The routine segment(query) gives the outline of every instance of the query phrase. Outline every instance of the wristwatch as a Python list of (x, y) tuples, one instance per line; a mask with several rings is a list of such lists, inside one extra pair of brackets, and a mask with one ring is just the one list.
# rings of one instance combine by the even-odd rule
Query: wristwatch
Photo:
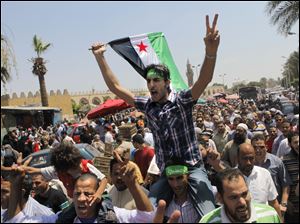
[(287, 202), (282, 202), (281, 205), (283, 207), (287, 207)]

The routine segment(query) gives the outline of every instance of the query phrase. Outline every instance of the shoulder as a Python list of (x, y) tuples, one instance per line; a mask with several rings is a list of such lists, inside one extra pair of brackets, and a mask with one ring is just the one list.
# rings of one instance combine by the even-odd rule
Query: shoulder
[(263, 204), (252, 202), (253, 207), (254, 207), (257, 218), (256, 222), (257, 221), (259, 223), (265, 222), (274, 223), (280, 223), (280, 220), (276, 211), (274, 208), (266, 204)]
[(280, 165), (283, 164), (283, 161), (278, 157), (270, 153), (267, 153), (267, 160), (268, 158), (271, 162), (272, 163), (276, 165)]
[(203, 216), (199, 222), (200, 223), (221, 223), (221, 207), (220, 207), (216, 209)]

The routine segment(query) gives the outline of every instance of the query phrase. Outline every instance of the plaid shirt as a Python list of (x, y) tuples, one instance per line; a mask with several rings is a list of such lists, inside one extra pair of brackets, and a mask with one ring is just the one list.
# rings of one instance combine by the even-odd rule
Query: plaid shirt
[(158, 166), (161, 171), (163, 171), (165, 166), (165, 162), (173, 156), (183, 158), (185, 162), (193, 166), (202, 159), (198, 146), (195, 133), (192, 116), (192, 109), (196, 101), (193, 100), (191, 90), (185, 90), (177, 93), (171, 92), (166, 103), (162, 105), (152, 101), (151, 98), (145, 97), (135, 97), (135, 107), (144, 113), (149, 127), (153, 134), (155, 144), (156, 160)]

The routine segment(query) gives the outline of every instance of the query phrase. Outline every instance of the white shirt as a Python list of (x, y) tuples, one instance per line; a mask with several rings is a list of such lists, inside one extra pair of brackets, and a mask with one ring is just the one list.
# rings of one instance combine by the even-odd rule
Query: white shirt
[[(128, 188), (123, 191), (118, 191), (114, 184), (108, 191), (108, 193), (110, 196), (111, 197), (113, 206), (116, 206), (120, 208), (124, 208), (130, 210), (136, 209), (136, 205), (132, 195), (129, 190)], [(145, 194), (148, 195), (149, 193), (149, 191), (143, 187), (141, 187)]]
[(267, 204), (268, 202), (276, 199), (278, 194), (274, 183), (272, 179), (271, 175), (267, 169), (261, 167), (255, 166), (254, 166), (251, 173), (248, 177), (244, 176), (246, 180), (247, 185), (248, 185), (252, 200), (258, 203), (260, 203)]
[[(50, 167), (41, 168), (41, 172), (44, 177), (49, 180), (56, 179), (58, 179), (58, 177), (55, 169), (54, 166), (48, 166)], [(101, 172), (95, 167), (92, 164), (88, 163), (87, 162), (87, 166), (90, 172), (96, 175), (98, 179), (102, 180), (105, 176), (102, 172)]]
[[(3, 223), (55, 223), (56, 219), (57, 219), (57, 215), (51, 211), (51, 209), (39, 203), (34, 199), (30, 196), (29, 196), (28, 200), (25, 205), (24, 209), (11, 219), (7, 220)], [(4, 212), (1, 216), (1, 221), (3, 221), (4, 216), (5, 218), (6, 211), (4, 211)]]
[(114, 140), (112, 135), (109, 131), (105, 133), (105, 143), (111, 143), (111, 145), (114, 141)]
[(288, 139), (286, 138), (282, 140), (279, 145), (276, 156), (282, 159), (284, 155), (288, 154), (291, 150), (291, 148), (288, 143)]
[[(152, 223), (155, 213), (155, 211), (149, 212), (144, 212), (137, 210), (129, 210), (121, 208), (114, 206), (113, 208), (117, 217), (119, 223)], [(73, 223), (82, 223), (78, 217), (76, 217)], [(97, 223), (97, 219), (95, 219), (94, 223)]]
[(145, 144), (149, 145), (150, 146), (154, 147), (154, 143), (153, 134), (151, 133), (145, 132), (144, 138)]
[(72, 144), (76, 144), (72, 138), (70, 136), (66, 135), (62, 142), (64, 143), (69, 142), (74, 143)]
[(154, 208), (154, 211), (150, 212), (145, 212), (137, 210), (128, 210), (123, 208), (119, 208), (115, 206), (113, 206), (115, 213), (120, 224), (121, 223), (152, 223), (155, 215), (156, 210)]

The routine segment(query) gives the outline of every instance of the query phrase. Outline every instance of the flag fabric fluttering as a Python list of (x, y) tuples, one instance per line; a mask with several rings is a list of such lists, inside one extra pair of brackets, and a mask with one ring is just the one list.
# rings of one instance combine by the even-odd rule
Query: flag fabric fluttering
[(171, 83), (171, 88), (177, 91), (189, 88), (182, 78), (175, 64), (168, 46), (167, 42), (163, 33), (161, 32), (154, 32), (156, 33), (151, 33), (132, 36), (111, 41), (112, 42), (107, 43), (132, 66), (143, 78), (145, 78), (143, 72), (148, 65), (153, 64), (164, 64), (168, 67), (170, 71)]

